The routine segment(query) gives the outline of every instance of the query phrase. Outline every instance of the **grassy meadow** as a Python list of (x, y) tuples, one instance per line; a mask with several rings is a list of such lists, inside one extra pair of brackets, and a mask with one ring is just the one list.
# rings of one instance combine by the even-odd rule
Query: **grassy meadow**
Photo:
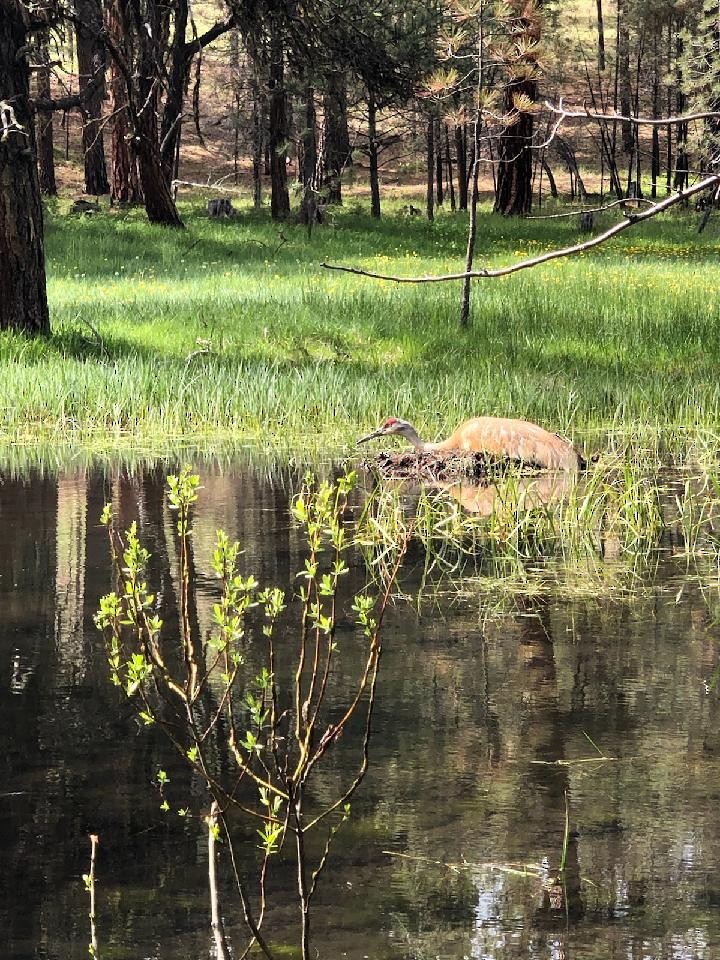
[[(413, 420), (422, 434), (435, 439), (472, 414), (526, 417), (573, 437), (588, 450), (612, 453), (630, 448), (674, 461), (711, 455), (720, 442), (720, 377), (719, 222), (713, 218), (700, 236), (694, 210), (674, 212), (627, 233), (595, 251), (503, 278), (475, 282), (471, 329), (458, 329), (459, 284), (404, 286), (323, 270), (323, 259), (406, 275), (455, 271), (463, 267), (466, 215), (442, 212), (433, 224), (403, 215), (401, 201), (385, 205), (383, 221), (375, 224), (357, 200), (336, 211), (308, 238), (305, 228), (291, 223), (279, 226), (245, 206), (233, 221), (210, 222), (200, 199), (181, 205), (187, 229), (178, 232), (147, 225), (142, 211), (102, 213), (94, 217), (69, 216), (63, 202), (47, 210), (47, 252), (53, 333), (49, 339), (28, 339), (5, 332), (0, 338), (0, 444), (51, 443), (101, 451), (139, 445), (159, 451), (186, 444), (250, 444), (312, 453), (347, 453), (356, 438), (391, 413)], [(577, 220), (508, 220), (493, 216), (487, 206), (481, 212), (476, 266), (505, 264), (580, 239)], [(600, 218), (600, 228), (613, 222), (610, 212)]]

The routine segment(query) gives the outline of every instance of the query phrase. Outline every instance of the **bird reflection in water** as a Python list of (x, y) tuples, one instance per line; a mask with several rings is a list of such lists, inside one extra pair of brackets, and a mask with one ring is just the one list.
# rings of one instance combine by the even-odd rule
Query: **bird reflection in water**
[[(562, 500), (577, 481), (573, 474), (565, 472), (519, 477), (513, 488), (513, 498), (527, 510)], [(443, 492), (459, 503), (469, 513), (484, 517), (491, 516), (506, 499), (507, 495), (497, 484), (491, 483), (482, 484), (467, 481), (454, 483), (436, 482), (431, 488)]]

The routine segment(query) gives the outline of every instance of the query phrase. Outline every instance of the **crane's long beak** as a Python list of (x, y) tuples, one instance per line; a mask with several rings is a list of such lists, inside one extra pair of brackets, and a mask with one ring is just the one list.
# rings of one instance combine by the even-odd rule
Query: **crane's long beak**
[(359, 445), (379, 436), (383, 436), (383, 432), (382, 428), (380, 428), (357, 440), (356, 445)]

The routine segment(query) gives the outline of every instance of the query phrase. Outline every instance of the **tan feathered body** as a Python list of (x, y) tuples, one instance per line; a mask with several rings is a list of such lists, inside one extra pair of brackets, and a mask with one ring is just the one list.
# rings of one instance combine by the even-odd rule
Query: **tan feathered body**
[(392, 417), (387, 419), (380, 428), (357, 442), (362, 443), (375, 437), (396, 434), (404, 436), (419, 452), (447, 452), (455, 450), (483, 453), (493, 456), (514, 459), (550, 470), (576, 471), (583, 466), (582, 459), (570, 441), (535, 424), (524, 420), (486, 416), (469, 419), (458, 426), (447, 439), (434, 443), (421, 440), (412, 424), (407, 421)]
[(444, 451), (459, 450), (486, 453), (493, 456), (513, 458), (549, 469), (566, 470), (576, 470), (579, 466), (578, 455), (570, 441), (546, 430), (538, 425), (524, 420), (488, 416), (472, 418), (459, 425), (447, 439), (436, 443), (423, 443), (423, 451)]

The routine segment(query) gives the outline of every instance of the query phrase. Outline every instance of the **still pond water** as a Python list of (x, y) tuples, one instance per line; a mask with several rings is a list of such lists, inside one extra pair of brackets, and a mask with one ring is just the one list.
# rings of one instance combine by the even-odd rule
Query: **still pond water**
[[(388, 620), (370, 771), (339, 838), (315, 906), (314, 944), (320, 958), (486, 960), (599, 958), (710, 960), (720, 958), (720, 696), (712, 681), (718, 668), (717, 569), (686, 576), (685, 562), (666, 554), (635, 590), (622, 596), (518, 598), (513, 611), (487, 620), (471, 587), (460, 600), (434, 600), (418, 613), (411, 604), (395, 604)], [(137, 517), (142, 536), (156, 557), (153, 568), (166, 616), (175, 602), (173, 518), (164, 504), (165, 465), (143, 471), (81, 469), (3, 477), (0, 486), (0, 924), (3, 960), (72, 960), (88, 956), (88, 903), (81, 875), (89, 870), (89, 833), (99, 834), (97, 927), (101, 958), (184, 960), (213, 957), (208, 918), (204, 829), (198, 819), (162, 814), (153, 781), (159, 768), (170, 770), (174, 802), (201, 807), (206, 800), (175, 764), (161, 735), (139, 728), (108, 678), (104, 645), (91, 620), (100, 596), (113, 587), (105, 534), (97, 521), (104, 503), (112, 499), (123, 524)], [(198, 578), (197, 627), (208, 632), (216, 586), (209, 561), (218, 526), (243, 542), (245, 567), (262, 582), (287, 586), (302, 562), (302, 545), (286, 508), (298, 474), (239, 466), (202, 466), (204, 489), (196, 514), (194, 548)], [(271, 905), (269, 937), (277, 946), (289, 942), (293, 912), (278, 898)], [(223, 906), (233, 944), (242, 944), (238, 904), (229, 881), (223, 884)], [(565, 831), (566, 797), (571, 834), (565, 890), (554, 883)], [(359, 560), (351, 573), (357, 590), (367, 578)], [(607, 762), (548, 764), (599, 756)], [(294, 877), (283, 878), (288, 896), (294, 891)]]

